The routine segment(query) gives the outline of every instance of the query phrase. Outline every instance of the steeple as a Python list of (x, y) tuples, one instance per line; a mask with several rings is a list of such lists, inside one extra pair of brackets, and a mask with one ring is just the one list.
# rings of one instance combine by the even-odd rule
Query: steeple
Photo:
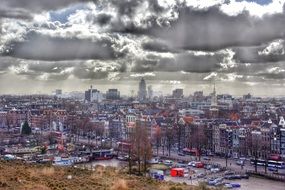
[(217, 106), (217, 101), (216, 90), (215, 83), (214, 81), (214, 86), (211, 98), (211, 108), (213, 106)]
[(219, 111), (218, 107), (216, 91), (215, 82), (214, 85), (213, 92), (211, 94), (211, 104), (209, 112), (210, 110), (210, 116), (213, 118), (217, 118), (218, 116)]

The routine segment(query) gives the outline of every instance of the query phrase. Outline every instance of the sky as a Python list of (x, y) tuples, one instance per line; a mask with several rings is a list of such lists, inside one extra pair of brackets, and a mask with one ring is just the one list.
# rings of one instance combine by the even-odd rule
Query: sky
[(138, 91), (138, 81), (144, 76), (148, 85), (152, 85), (153, 90), (169, 94), (176, 88), (184, 88), (185, 94), (200, 90), (210, 93), (215, 82), (218, 93), (228, 93), (238, 96), (249, 93), (259, 96), (285, 96), (285, 11), (284, 0), (130, 0), (0, 0), (0, 94), (16, 94), (49, 93), (59, 88), (66, 92), (86, 90), (90, 85), (104, 92), (110, 88), (118, 88), (122, 94), (130, 95), (132, 90)]

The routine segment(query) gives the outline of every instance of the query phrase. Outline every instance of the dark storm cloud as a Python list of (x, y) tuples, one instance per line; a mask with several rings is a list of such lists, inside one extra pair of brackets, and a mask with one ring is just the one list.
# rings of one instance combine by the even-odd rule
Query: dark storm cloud
[(47, 10), (55, 10), (60, 8), (65, 7), (71, 4), (75, 3), (84, 2), (88, 2), (92, 0), (1, 0), (0, 0), (0, 4), (4, 7), (13, 8), (21, 8), (26, 10), (30, 10), (32, 12), (39, 12)]
[(75, 78), (82, 79), (88, 79), (86, 80), (95, 79), (103, 79), (107, 78), (109, 74), (114, 72), (118, 73), (122, 73), (126, 71), (126, 65), (122, 63), (123, 64), (113, 63), (115, 62), (105, 63), (100, 61), (94, 62), (96, 61), (79, 61), (75, 60), (71, 61), (58, 61), (54, 62), (50, 61), (35, 61), (20, 59), (9, 57), (0, 57), (0, 74), (12, 72), (18, 75), (23, 76), (29, 79), (44, 80), (65, 80), (70, 76), (74, 76)]
[(171, 43), (174, 47), (195, 50), (199, 50), (212, 51), (234, 46), (242, 46), (261, 45), (262, 43), (270, 41), (274, 39), (284, 37), (284, 31), (285, 18), (284, 14), (278, 14), (270, 16), (265, 16), (261, 18), (253, 17), (246, 12), (244, 12), (236, 16), (230, 16), (224, 13), (222, 13), (218, 7), (212, 7), (205, 10), (197, 10), (190, 8), (182, 8), (179, 12), (179, 17), (176, 21), (172, 22), (170, 28), (157, 28), (150, 33)]
[(246, 63), (257, 63), (276, 62), (285, 61), (285, 54), (282, 52), (285, 52), (285, 48), (284, 50), (285, 45), (283, 41), (281, 48), (270, 50), (267, 52), (265, 51), (267, 46), (265, 45), (258, 46), (252, 47), (237, 47), (233, 49), (235, 52), (234, 58), (237, 62)]
[(99, 22), (99, 25), (104, 25), (108, 24), (111, 20), (112, 16), (111, 15), (100, 13), (102, 14), (97, 15), (97, 19), (96, 20), (98, 24)]
[(138, 60), (134, 65), (132, 69), (133, 72), (177, 72), (181, 71), (188, 72), (205, 73), (215, 71), (221, 68), (220, 64), (223, 60), (225, 55), (217, 53), (212, 55), (196, 55), (193, 53), (184, 53), (176, 55), (174, 58), (165, 58), (161, 57), (151, 56), (146, 57), (146, 59)]
[(100, 13), (95, 15), (93, 12), (88, 12), (90, 13), (86, 14), (85, 19), (87, 22), (95, 25), (98, 24), (100, 26), (104, 26), (110, 24), (112, 17), (112, 15), (104, 13)]
[(118, 0), (120, 1), (116, 0), (113, 0), (111, 1), (114, 6), (117, 7), (118, 11), (118, 14), (121, 15), (126, 15), (132, 17), (134, 14), (138, 6), (141, 5), (142, 2), (144, 2), (144, 0)]
[[(168, 18), (161, 19), (158, 15), (160, 14), (153, 14), (142, 19), (141, 25), (135, 24), (131, 22), (124, 23), (122, 20), (118, 20), (117, 23), (112, 23), (113, 31), (127, 33), (142, 35), (148, 35), (165, 41), (169, 44), (171, 44), (173, 49), (199, 50), (208, 51), (214, 51), (226, 48), (238, 46), (250, 46), (259, 45), (272, 40), (284, 37), (285, 31), (284, 27), (285, 23), (285, 17), (284, 13), (269, 15), (265, 15), (262, 17), (251, 16), (246, 10), (235, 16), (231, 16), (221, 11), (219, 6), (215, 6), (203, 9), (199, 9), (182, 5), (175, 7), (171, 12), (178, 12), (178, 19)], [(127, 11), (128, 15), (132, 16), (135, 12), (134, 10), (141, 1), (136, 1), (132, 7), (131, 5), (131, 11)], [(158, 51), (162, 51), (159, 48)]]
[[(105, 79), (113, 72), (124, 74), (130, 71), (141, 74), (145, 72), (155, 73), (157, 81), (162, 76), (156, 73), (171, 73), (171, 75), (181, 75), (181, 70), (187, 74), (194, 73), (204, 77), (213, 72), (223, 75), (234, 73), (240, 76), (239, 80), (246, 80), (247, 76), (257, 77), (268, 79), (284, 79), (284, 68), (281, 64), (285, 61), (284, 46), (280, 49), (267, 52), (263, 51), (268, 47), (269, 43), (277, 39), (285, 39), (285, 13), (277, 13), (265, 15), (261, 17), (252, 16), (247, 11), (231, 16), (222, 11), (220, 5), (207, 8), (187, 7), (184, 3), (168, 7), (162, 7), (157, 0), (102, 0), (94, 5), (84, 4), (69, 5), (86, 1), (81, 0), (1, 0), (0, 17), (10, 18), (18, 24), (9, 28), (11, 32), (20, 27), (18, 38), (12, 39), (6, 36), (2, 51), (2, 56), (9, 56), (16, 59), (27, 59), (26, 69), (17, 70), (18, 74), (33, 78), (42, 77), (48, 79), (63, 80), (71, 76), (81, 79)], [(28, 24), (24, 30), (21, 24), (21, 19), (33, 18), (33, 14), (51, 10), (59, 10), (51, 12), (48, 21), (33, 21), (30, 28)], [(13, 61), (9, 60), (4, 64), (0, 63), (0, 71), (7, 72)], [(101, 61), (101, 65), (86, 65), (86, 59)], [(231, 69), (223, 65), (231, 61), (236, 63)], [(224, 49), (235, 53), (233, 58), (224, 53)], [(120, 64), (108, 67), (108, 60)], [(39, 60), (40, 64), (31, 63)], [(84, 39), (79, 38), (75, 36), (84, 36)], [(80, 60), (75, 63), (70, 60)], [(251, 63), (249, 66), (243, 63)], [(232, 60), (225, 60), (226, 57)]]
[(82, 79), (104, 79), (108, 77), (109, 72), (107, 71), (94, 71), (93, 69), (87, 68), (89, 69), (85, 68), (86, 69), (82, 68), (76, 68), (74, 72), (74, 74), (77, 78)]
[(0, 72), (3, 73), (7, 72), (8, 68), (12, 66), (16, 66), (20, 63), (18, 61), (12, 58), (8, 57), (1, 57), (0, 55)]
[(282, 62), (268, 62), (254, 63), (246, 64), (242, 63), (238, 63), (235, 67), (231, 68), (226, 71), (223, 71), (224, 74), (229, 74), (233, 73), (243, 77), (242, 78), (238, 80), (242, 80), (245, 81), (250, 79), (250, 78), (254, 77), (255, 80), (259, 78), (260, 79), (265, 80), (284, 79), (285, 79), (285, 61), (280, 61)]
[(118, 0), (112, 0), (111, 2), (113, 6), (115, 6), (118, 10), (118, 14), (122, 16), (123, 15), (131, 17), (133, 17), (136, 11), (143, 3), (147, 2), (148, 9), (147, 7), (147, 9), (153, 13), (162, 13), (166, 9), (159, 5), (158, 0)]
[(277, 80), (281, 79), (285, 79), (285, 71), (278, 73), (270, 73), (266, 72), (257, 74), (257, 76), (260, 76), (265, 78), (266, 79)]
[(76, 66), (80, 64), (82, 62), (76, 62), (63, 61), (59, 62), (45, 62), (29, 64), (28, 66), (28, 70), (29, 70), (36, 73), (38, 72), (45, 73), (59, 73), (63, 71), (63, 70), (67, 68), (71, 68)]
[(124, 55), (120, 53), (115, 51), (110, 40), (106, 39), (99, 40), (94, 42), (90, 39), (67, 38), (56, 37), (52, 37), (39, 34), (35, 32), (29, 32), (23, 42), (18, 41), (12, 42), (8, 45), (6, 49), (3, 53), (3, 55), (15, 57), (20, 58), (38, 60), (50, 60), (57, 61), (61, 60), (84, 59), (102, 59), (100, 60), (115, 59)]
[(149, 41), (142, 44), (142, 48), (147, 51), (161, 52), (161, 53), (165, 52), (169, 52), (176, 53), (181, 52), (181, 50), (174, 48), (162, 41), (154, 40), (153, 41)]
[(17, 9), (12, 11), (10, 10), (1, 9), (0, 7), (0, 18), (8, 18), (21, 19), (28, 20), (33, 18), (31, 17), (33, 17), (31, 13), (27, 11), (22, 9)]
[(35, 13), (40, 13), (44, 11), (59, 10), (57, 9), (65, 8), (70, 5), (76, 3), (92, 2), (97, 2), (97, 0), (0, 0), (0, 6), (1, 4), (0, 11), (0, 17), (4, 18), (25, 19), (32, 19)]

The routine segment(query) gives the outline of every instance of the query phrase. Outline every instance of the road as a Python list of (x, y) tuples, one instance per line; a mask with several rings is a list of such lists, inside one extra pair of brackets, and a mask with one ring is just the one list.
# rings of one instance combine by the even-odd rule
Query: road
[[(264, 179), (252, 177), (248, 179), (226, 181), (224, 182), (239, 183), (242, 187), (238, 189), (240, 190), (271, 190), (269, 189), (276, 190), (284, 190), (285, 183)], [(119, 167), (126, 166), (128, 162), (124, 162), (114, 159), (110, 160), (100, 161), (95, 161), (91, 163), (78, 165), (80, 166), (77, 167), (83, 167), (88, 168), (92, 166), (93, 168), (97, 165), (110, 166), (115, 167)], [(187, 177), (172, 177), (166, 174), (165, 179), (167, 181), (172, 181), (177, 183), (181, 183), (184, 182), (190, 185), (197, 185), (203, 180), (201, 179), (193, 179), (192, 181)], [(198, 172), (202, 172), (205, 170), (203, 169), (198, 169), (197, 168)], [(213, 174), (216, 176), (222, 175), (220, 174)]]
[[(229, 170), (233, 170), (239, 172), (244, 172), (247, 170), (255, 170), (255, 166), (250, 164), (250, 161), (246, 161), (244, 166), (243, 168), (240, 166), (236, 164), (236, 160), (232, 159), (228, 159), (228, 163), (227, 167)], [(162, 151), (159, 151), (158, 157), (168, 157), (170, 158), (169, 159), (177, 160), (181, 160), (189, 162), (190, 161), (195, 161), (196, 159), (196, 157), (192, 156), (184, 155), (186, 156), (179, 156), (176, 152), (172, 151), (170, 155), (170, 157), (169, 156), (165, 156), (167, 155), (166, 153), (163, 155)], [(226, 162), (225, 158), (213, 157), (208, 157), (212, 160), (203, 160), (203, 157), (201, 157), (201, 161), (205, 162), (206, 163), (213, 163), (218, 164), (223, 167), (226, 167)], [(257, 169), (257, 171), (264, 172), (265, 170), (264, 166), (258, 166)], [(285, 172), (284, 168), (283, 170), (279, 170), (279, 173), (285, 173)], [(268, 173), (272, 173), (271, 171), (267, 171)], [(155, 150), (155, 154), (156, 156), (156, 152)]]
[[(285, 183), (279, 182), (274, 181), (265, 179), (250, 177), (248, 180), (244, 179), (242, 180), (238, 180), (230, 181), (228, 182), (235, 183), (239, 183), (241, 186), (242, 187), (238, 189), (241, 190), (284, 190)], [(202, 181), (200, 180), (193, 179), (192, 182), (187, 178), (176, 178), (168, 176), (166, 176), (165, 179), (167, 181), (172, 181), (177, 183), (181, 183), (184, 182), (190, 185), (198, 185), (199, 181)], [(227, 182), (226, 180), (225, 182)]]

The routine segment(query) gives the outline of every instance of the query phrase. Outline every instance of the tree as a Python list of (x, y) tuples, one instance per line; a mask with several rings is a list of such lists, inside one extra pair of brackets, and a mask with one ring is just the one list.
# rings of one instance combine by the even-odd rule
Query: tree
[(13, 122), (13, 118), (10, 112), (7, 112), (6, 117), (6, 122), (8, 133), (10, 130), (11, 126)]
[(21, 134), (24, 135), (30, 135), (32, 132), (32, 130), (27, 121), (25, 121), (22, 127)]
[(141, 166), (143, 162), (144, 172), (146, 172), (147, 168), (147, 162), (152, 156), (152, 150), (150, 140), (147, 133), (146, 126), (142, 126), (141, 121), (137, 121), (134, 130), (131, 134), (130, 138), (132, 147), (131, 148), (131, 158), (137, 160), (138, 164), (138, 173), (141, 174)]
[(94, 126), (94, 130), (96, 138), (96, 146), (97, 144), (98, 137), (97, 139), (98, 136), (100, 140), (100, 147), (103, 147), (103, 143), (102, 139), (103, 141), (103, 137), (105, 130), (105, 128), (103, 123), (98, 123)]
[(197, 152), (198, 159), (201, 160), (201, 152), (203, 148), (207, 145), (207, 138), (205, 134), (204, 126), (200, 125), (191, 125), (190, 128), (191, 126), (190, 132), (190, 136), (188, 136), (188, 141), (190, 145), (190, 148), (196, 148)]
[(174, 140), (174, 131), (172, 126), (167, 126), (165, 135), (166, 137), (166, 144), (168, 152), (168, 156), (172, 155), (171, 154), (171, 145), (173, 144)]
[(250, 147), (251, 155), (254, 156), (254, 160), (255, 172), (257, 172), (257, 161), (259, 157), (259, 154), (262, 148), (261, 132), (259, 131), (252, 131), (251, 134), (251, 138)]
[(176, 123), (175, 127), (178, 143), (178, 152), (182, 151), (181, 150), (182, 141), (181, 143), (181, 141), (185, 139), (185, 124), (186, 124), (183, 118), (180, 118), (178, 122)]
[(158, 154), (161, 141), (161, 130), (159, 126), (156, 126), (155, 128), (154, 141), (155, 139), (156, 151), (158, 153), (156, 153), (158, 157)]

